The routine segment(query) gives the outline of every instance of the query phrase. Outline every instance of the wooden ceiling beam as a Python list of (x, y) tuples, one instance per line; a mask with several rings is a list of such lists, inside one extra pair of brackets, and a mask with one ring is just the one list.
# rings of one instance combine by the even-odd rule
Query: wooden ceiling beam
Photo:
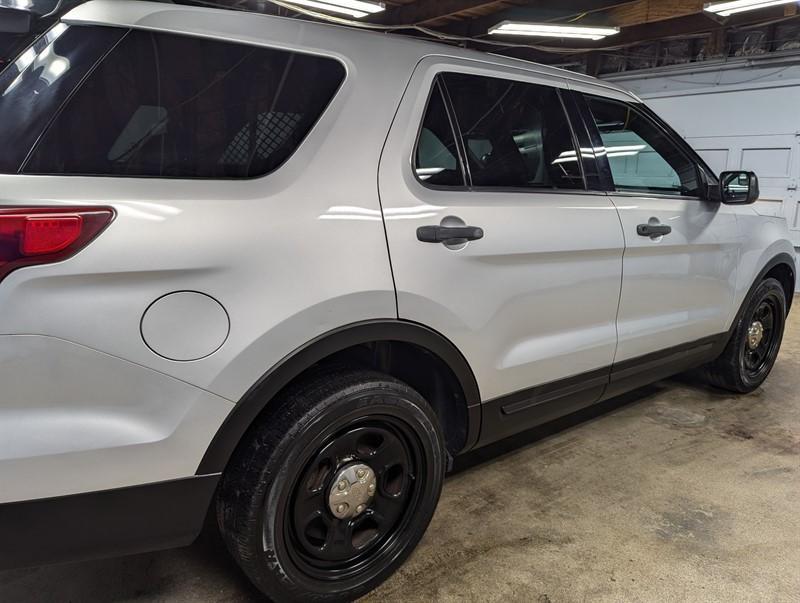
[(783, 17), (783, 7), (779, 6), (774, 8), (742, 13), (725, 19), (721, 19), (713, 14), (705, 12), (696, 13), (652, 23), (646, 23), (625, 27), (619, 35), (612, 38), (607, 38), (606, 42), (613, 39), (614, 44), (630, 44), (680, 36), (697, 35), (732, 27), (745, 27)]
[(426, 0), (417, 0), (416, 2), (391, 8), (370, 17), (371, 22), (383, 24), (424, 24), (431, 21), (450, 16), (472, 9), (481, 8), (495, 4), (499, 4), (500, 0), (440, 0), (436, 1)]
[(703, 12), (706, 0), (638, 0), (623, 6), (615, 8), (608, 12), (609, 23), (621, 27), (625, 27), (662, 21), (686, 16)]
[[(780, 19), (784, 14), (784, 7), (780, 6), (772, 9), (744, 13), (725, 19), (720, 19), (709, 13), (696, 13), (675, 18), (625, 27), (621, 33), (598, 42), (592, 42), (577, 40), (566, 40), (561, 42), (534, 40), (543, 46), (559, 46), (573, 48), (585, 48), (590, 58), (598, 56), (597, 48), (608, 46), (631, 46), (679, 36), (693, 36), (705, 34), (718, 34), (728, 28), (746, 27), (774, 19)], [(526, 48), (507, 48), (487, 47), (482, 48), (501, 54), (543, 63), (558, 63), (568, 60), (568, 56)], [(478, 41), (476, 47), (482, 47)]]

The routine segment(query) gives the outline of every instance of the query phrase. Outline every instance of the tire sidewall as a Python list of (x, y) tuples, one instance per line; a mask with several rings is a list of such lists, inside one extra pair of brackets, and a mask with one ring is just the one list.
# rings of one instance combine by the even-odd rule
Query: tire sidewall
[[(741, 318), (735, 335), (736, 339), (736, 361), (738, 369), (738, 377), (744, 389), (750, 391), (757, 389), (768, 377), (778, 356), (782, 342), (786, 319), (787, 310), (786, 297), (782, 286), (777, 280), (770, 278), (760, 283), (749, 300), (747, 307)], [(776, 318), (781, 322), (775, 333), (777, 340), (771, 353), (768, 364), (755, 379), (744, 368), (743, 357), (747, 342), (748, 329), (752, 322), (756, 310), (762, 302), (770, 296), (774, 296), (781, 314)]]
[[(280, 577), (285, 589), (293, 593), (296, 599), (322, 601), (348, 600), (370, 591), (387, 578), (407, 558), (421, 538), (434, 514), (440, 495), (446, 463), (442, 445), (443, 439), (435, 416), (421, 396), (403, 384), (384, 381), (358, 384), (338, 391), (318, 404), (313, 405), (277, 444), (262, 472), (263, 487), (259, 488), (260, 499), (252, 502), (260, 506), (258, 525), (263, 535), (263, 551), (253, 545), (251, 554), (264, 556), (264, 562)], [(314, 450), (347, 422), (366, 415), (373, 416), (387, 415), (404, 421), (414, 429), (427, 460), (428, 473), (412, 517), (405, 519), (406, 524), (396, 538), (397, 544), (381, 564), (369, 571), (346, 580), (323, 582), (308, 576), (295, 564), (288, 547), (294, 546), (284, 538), (284, 524), (291, 502), (294, 486)], [(259, 584), (268, 592), (275, 586)]]

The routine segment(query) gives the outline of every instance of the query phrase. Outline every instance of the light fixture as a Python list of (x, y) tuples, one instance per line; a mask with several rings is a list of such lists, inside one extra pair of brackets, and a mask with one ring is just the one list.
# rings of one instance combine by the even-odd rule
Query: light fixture
[(355, 18), (362, 18), (369, 15), (383, 11), (385, 8), (382, 3), (369, 2), (362, 0), (286, 0), (292, 4), (299, 5), (326, 11), (348, 15)]
[(32, 6), (32, 0), (0, 0), (0, 8), (8, 8), (22, 10), (30, 9)]
[(724, 17), (743, 12), (775, 6), (797, 3), (797, 0), (734, 0), (722, 2), (712, 2), (704, 6), (705, 11), (712, 12)]
[(490, 29), (489, 34), (543, 37), (571, 38), (599, 40), (608, 36), (618, 34), (621, 30), (616, 27), (603, 27), (568, 25), (523, 22), (503, 21)]

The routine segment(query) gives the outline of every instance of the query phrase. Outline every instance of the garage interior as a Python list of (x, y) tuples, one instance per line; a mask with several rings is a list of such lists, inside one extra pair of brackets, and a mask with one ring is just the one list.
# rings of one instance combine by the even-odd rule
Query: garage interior
[[(791, 312), (781, 353), (771, 377), (755, 395), (737, 397), (701, 384), (690, 375), (661, 382), (459, 459), (423, 543), (401, 570), (365, 601), (685, 601), (800, 601), (800, 314)], [(722, 17), (705, 10), (705, 0), (436, 0), (385, 1), (385, 9), (360, 20), (378, 27), (419, 26), (387, 33), (427, 38), (438, 33), (441, 42), (551, 65), (614, 82), (635, 92), (692, 144), (715, 171), (746, 169), (757, 171), (761, 180), (761, 212), (786, 218), (797, 250), (800, 242), (800, 2), (786, 3)], [(0, 573), (0, 602), (60, 601), (259, 601), (260, 596), (233, 564), (211, 528), (190, 548), (128, 557)], [(489, 31), (504, 20), (619, 28), (619, 32), (600, 41), (494, 35)], [(266, 0), (185, 1), (181, 4), (224, 7), (303, 19), (316, 18), (285, 3)], [(53, 13), (39, 25), (45, 28), (60, 13)], [(61, 13), (78, 2), (58, 3)]]

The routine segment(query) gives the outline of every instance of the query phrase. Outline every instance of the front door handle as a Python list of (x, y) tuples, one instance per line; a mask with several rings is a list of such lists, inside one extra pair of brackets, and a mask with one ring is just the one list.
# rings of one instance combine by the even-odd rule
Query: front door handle
[(422, 226), (417, 229), (417, 237), (419, 241), (427, 243), (439, 243), (451, 245), (482, 239), (484, 236), (484, 232), (482, 228), (469, 226)]
[(637, 234), (640, 236), (655, 238), (668, 235), (672, 232), (672, 226), (657, 223), (655, 224), (642, 224), (637, 226)]

